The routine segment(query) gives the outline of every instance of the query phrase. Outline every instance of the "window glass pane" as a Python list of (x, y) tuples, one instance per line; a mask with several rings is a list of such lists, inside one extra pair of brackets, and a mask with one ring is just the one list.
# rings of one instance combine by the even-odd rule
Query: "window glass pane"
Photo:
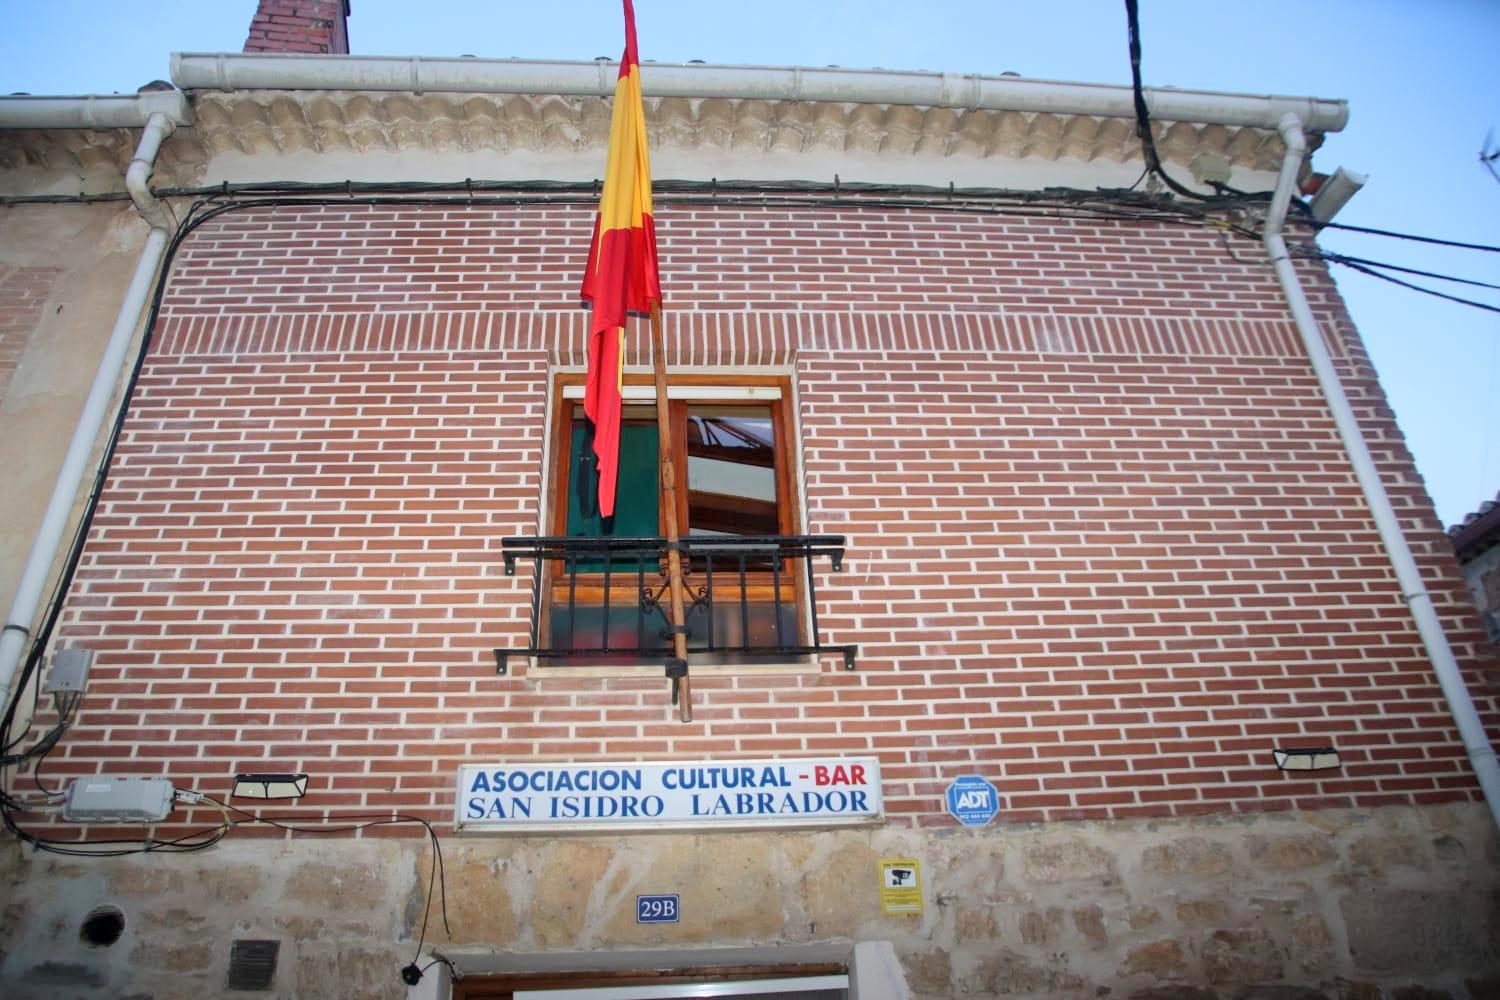
[(688, 533), (695, 535), (778, 535), (780, 522), (777, 502), (775, 436), (770, 406), (689, 405), (686, 432), (688, 466), (686, 478), (688, 490)]

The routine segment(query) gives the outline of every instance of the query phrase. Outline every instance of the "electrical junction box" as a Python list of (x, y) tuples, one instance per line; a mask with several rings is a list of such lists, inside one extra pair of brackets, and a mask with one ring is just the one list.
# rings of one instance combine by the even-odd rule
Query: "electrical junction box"
[(110, 822), (149, 823), (164, 820), (171, 813), (175, 790), (170, 781), (158, 778), (89, 777), (76, 779), (68, 785), (62, 817), (69, 822), (92, 823)]
[(58, 651), (54, 657), (52, 667), (48, 673), (44, 690), (48, 693), (80, 693), (85, 690), (89, 672), (95, 651), (88, 649), (67, 649)]

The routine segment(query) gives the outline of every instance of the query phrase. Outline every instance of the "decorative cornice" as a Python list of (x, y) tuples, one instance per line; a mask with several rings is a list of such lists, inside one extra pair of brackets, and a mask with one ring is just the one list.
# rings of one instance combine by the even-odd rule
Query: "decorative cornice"
[[(214, 157), (226, 154), (249, 156), (383, 152), (563, 154), (601, 149), (608, 141), (609, 102), (596, 97), (245, 91), (232, 93), (202, 92), (195, 97), (196, 125), (178, 130), (163, 148), (153, 183), (157, 187), (192, 183)], [(653, 149), (720, 153), (853, 154), (879, 158), (1058, 160), (1120, 164), (1141, 157), (1132, 122), (1116, 118), (909, 106), (757, 100), (660, 98), (646, 102)], [(48, 172), (124, 170), (136, 142), (135, 130), (0, 130), (0, 168)], [(1275, 171), (1284, 149), (1274, 130), (1179, 123), (1155, 124), (1159, 155), (1184, 167), (1201, 155), (1220, 157), (1241, 170)], [(264, 179), (278, 179), (274, 169)]]

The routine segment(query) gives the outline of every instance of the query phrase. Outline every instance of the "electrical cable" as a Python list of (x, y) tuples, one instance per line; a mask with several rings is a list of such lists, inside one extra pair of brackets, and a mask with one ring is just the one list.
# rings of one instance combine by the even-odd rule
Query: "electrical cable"
[(231, 803), (224, 803), (205, 795), (204, 799), (210, 801), (244, 817), (231, 823), (235, 827), (244, 825), (263, 824), (293, 833), (322, 834), (357, 832), (374, 827), (415, 823), (423, 826), (434, 847), (433, 869), (437, 877), (441, 900), (440, 909), (445, 931), (451, 934), (446, 907), (446, 891), (445, 868), (439, 839), (431, 823), (423, 818), (402, 813), (380, 814), (352, 814), (326, 817), (329, 822), (337, 821), (344, 825), (334, 826), (310, 826), (296, 825), (304, 819), (296, 816), (265, 816), (250, 812)]
[[(170, 268), (184, 240), (197, 227), (226, 212), (290, 205), (443, 206), (480, 206), (570, 203), (596, 204), (592, 185), (567, 182), (476, 182), (467, 178), (463, 185), (466, 196), (434, 197), (435, 192), (459, 190), (457, 183), (245, 184), (193, 189), (163, 189), (159, 194), (190, 190), (203, 194), (192, 206), (166, 250), (142, 341), (81, 519), (45, 613), (0, 726), (0, 743), (8, 752), (27, 738), (24, 732), (11, 739), (12, 724), (24, 692), (55, 629), (64, 596), (81, 559), (82, 550), (119, 441), (128, 404), (135, 391), (156, 324)], [(878, 184), (841, 186), (830, 198), (828, 185), (816, 183), (713, 182), (661, 182), (659, 202), (666, 204), (722, 204), (805, 209), (811, 207), (887, 207), (948, 212), (1054, 218), (1065, 217), (1202, 226), (1208, 224), (1247, 238), (1259, 238), (1253, 230), (1218, 219), (1204, 199), (1193, 205), (1124, 190), (1047, 189), (1039, 192), (998, 189), (964, 189)], [(48, 752), (39, 741), (21, 755), (0, 758), (0, 768)], [(475, 191), (517, 192), (507, 196), (471, 194)], [(1488, 309), (1484, 304), (1442, 295), (1460, 303)], [(1419, 292), (1439, 294), (1419, 286), (1396, 282)], [(1381, 267), (1380, 263), (1356, 258), (1363, 267)], [(318, 197), (336, 190), (344, 194), (341, 198)], [(262, 196), (247, 199), (242, 196), (253, 191)], [(1219, 198), (1218, 207), (1228, 207), (1228, 201)], [(33, 703), (37, 705), (38, 689), (33, 688)]]
[[(431, 823), (420, 817), (396, 813), (385, 815), (356, 814), (326, 818), (339, 825), (310, 826), (286, 822), (300, 818), (261, 816), (208, 795), (177, 789), (198, 797), (189, 803), (206, 802), (218, 809), (224, 819), (218, 826), (191, 831), (177, 838), (112, 838), (89, 841), (62, 841), (37, 835), (21, 828), (11, 815), (12, 809), (5, 797), (0, 797), (0, 819), (15, 836), (39, 850), (72, 857), (119, 857), (150, 853), (191, 853), (211, 847), (242, 826), (264, 824), (292, 833), (317, 835), (356, 832), (375, 827), (416, 823), (424, 827), (433, 849), (426, 900), (413, 966), (425, 943), (435, 887), (439, 898), (443, 928), (450, 938), (452, 934), (446, 903), (446, 871), (439, 838)], [(99, 845), (132, 844), (122, 849), (98, 849)], [(242, 819), (230, 819), (230, 812), (239, 814)]]
[[(20, 827), (11, 814), (15, 809), (8, 796), (0, 797), (0, 819), (8, 830), (20, 840), (39, 850), (60, 855), (79, 857), (121, 857), (152, 853), (190, 853), (206, 849), (216, 844), (231, 832), (232, 825), (222, 803), (209, 799), (223, 814), (223, 822), (215, 827), (191, 831), (179, 837), (165, 840), (147, 836), (138, 838), (108, 838), (86, 841), (66, 841), (37, 835)], [(133, 845), (109, 850), (92, 849), (100, 845)]]
[[(411, 207), (492, 206), (569, 203), (597, 205), (597, 195), (590, 186), (559, 182), (521, 183), (465, 181), (465, 189), (523, 192), (507, 196), (434, 197), (433, 192), (457, 190), (455, 184), (271, 184), (240, 185), (237, 192), (263, 192), (256, 198), (231, 197), (229, 185), (202, 189), (203, 197), (193, 203), (164, 252), (143, 333), (86, 500), (55, 583), (0, 723), (0, 744), (10, 750), (28, 739), (25, 731), (10, 738), (16, 714), (60, 619), (65, 596), (76, 574), (123, 431), (125, 420), (151, 346), (172, 266), (186, 238), (200, 226), (228, 212), (302, 205), (313, 207), (358, 205)], [(685, 204), (735, 204), (802, 209), (827, 206), (854, 206), (918, 208), (949, 212), (988, 211), (1042, 218), (1075, 217), (1105, 220), (1200, 225), (1207, 216), (1200, 209), (1161, 199), (1124, 192), (1054, 189), (1041, 192), (1009, 192), (999, 189), (976, 189), (972, 194), (995, 202), (954, 201), (955, 189), (917, 189), (894, 185), (850, 186), (840, 197), (823, 197), (827, 185), (790, 183), (783, 184), (667, 182), (659, 202)], [(19, 754), (0, 757), (0, 769), (49, 753), (61, 733), (50, 732)], [(0, 801), (14, 809), (22, 808), (0, 782)], [(928, 195), (946, 193), (946, 199), (911, 200), (912, 191)], [(343, 190), (344, 198), (319, 197), (335, 189)], [(33, 705), (39, 704), (40, 687), (32, 687)], [(373, 192), (357, 197), (351, 193), (357, 190)]]
[[(1205, 202), (1223, 202), (1239, 200), (1268, 200), (1272, 192), (1249, 193), (1242, 192), (1221, 183), (1212, 185), (1221, 193), (1217, 195), (1204, 195), (1183, 185), (1167, 174), (1162, 165), (1156, 148), (1143, 88), (1141, 68), (1142, 50), (1139, 22), (1138, 0), (1125, 0), (1127, 19), (1127, 38), (1132, 77), (1132, 87), (1137, 135), (1141, 143), (1147, 171), (1159, 178), (1174, 192), (1184, 197)], [(1225, 198), (1224, 191), (1231, 197)]]
[(1402, 287), (1452, 302), (1492, 312), (1500, 313), (1500, 307), (1452, 295), (1399, 279), (1370, 267), (1346, 261), (1336, 261), (1351, 269)]
[[(858, 194), (883, 193), (900, 196), (939, 194), (970, 199), (995, 199), (1046, 200), (1062, 198), (1096, 198), (1129, 193), (1143, 203), (1155, 201), (1164, 209), (1185, 209), (1182, 203), (1134, 192), (1151, 168), (1149, 162), (1143, 174), (1128, 188), (1095, 190), (1050, 188), (1041, 192), (991, 188), (954, 188), (929, 185), (844, 182), (836, 186), (826, 182), (699, 181), (656, 180), (652, 191), (661, 194), (697, 192), (756, 192), (811, 193), (835, 190)], [(463, 180), (459, 181), (415, 182), (311, 182), (277, 181), (190, 187), (167, 187), (152, 189), (157, 198), (205, 198), (252, 194), (387, 193), (391, 194), (447, 191), (486, 192), (494, 191), (580, 193), (579, 202), (597, 205), (598, 182), (530, 181)], [(1500, 252), (1500, 246), (1472, 243), (1369, 227), (1312, 220), (1304, 201), (1294, 199), (1290, 206), (1318, 230), (1331, 229), (1487, 252)], [(81, 204), (130, 200), (126, 192), (104, 192), (95, 194), (0, 196), (0, 205)], [(1230, 206), (1240, 199), (1216, 199), (1194, 193), (1197, 199)], [(1264, 193), (1251, 193), (1240, 197), (1251, 202), (1263, 199)]]
[[(172, 262), (182, 242), (195, 226), (183, 220), (164, 252), (151, 304), (134, 365), (127, 380), (91, 487), (52, 592), (42, 613), (42, 626), (33, 632), (31, 646), (22, 663), (15, 689), (0, 720), (0, 742), (8, 750), (26, 738), (25, 731), (11, 740), (11, 730), (22, 694), (40, 667), (40, 662), (61, 614), (64, 599), (82, 559), (83, 547), (97, 510), (133, 395), (149, 350)], [(0, 778), (5, 768), (36, 754), (44, 738), (21, 754), (0, 759)], [(0, 779), (0, 801), (9, 798)], [(39, 752), (50, 752), (49, 747)]]
[(1500, 252), (1500, 246), (1464, 242), (1417, 235), (1382, 229), (1330, 222), (1314, 222), (1310, 223), (1320, 230), (1331, 229), (1393, 238), (1435, 245), (1489, 252)]
[[(180, 800), (192, 804), (205, 801), (219, 810), (223, 819), (219, 826), (191, 831), (177, 838), (161, 839), (150, 837), (124, 839), (112, 838), (89, 841), (63, 841), (38, 835), (19, 827), (11, 814), (14, 810), (8, 796), (0, 796), (0, 819), (17, 838), (42, 851), (73, 857), (120, 857), (151, 853), (190, 853), (212, 847), (242, 825), (265, 824), (295, 834), (323, 835), (356, 832), (375, 827), (416, 823), (424, 828), (432, 846), (427, 892), (415, 955), (408, 969), (417, 971), (413, 984), (438, 961), (444, 962), (458, 975), (451, 962), (440, 956), (421, 970), (414, 965), (421, 954), (430, 920), (434, 889), (439, 897), (443, 928), (451, 939), (452, 933), (446, 903), (446, 870), (439, 837), (430, 822), (420, 817), (396, 813), (385, 815), (355, 814), (324, 818), (337, 824), (313, 826), (288, 821), (301, 818), (262, 816), (205, 794), (175, 789)], [(100, 845), (131, 845), (119, 848), (106, 848)], [(230, 819), (230, 812), (238, 813), (242, 819)], [(180, 798), (183, 792), (196, 797), (192, 799)]]
[[(455, 183), (250, 184), (193, 189), (204, 196), (194, 203), (166, 250), (139, 350), (90, 493), (52, 596), (0, 725), (0, 741), (7, 753), (27, 738), (25, 732), (10, 738), (15, 714), (56, 625), (63, 598), (81, 559), (82, 551), (121, 433), (129, 399), (133, 396), (149, 347), (172, 264), (185, 238), (199, 226), (226, 212), (290, 205), (477, 206), (571, 203), (595, 204), (592, 185), (563, 182), (477, 182), (465, 180), (463, 190), (519, 192), (508, 196), (433, 197), (434, 192), (458, 190)], [(962, 213), (1054, 218), (1064, 217), (1201, 226), (1206, 224), (1248, 238), (1259, 238), (1254, 230), (1218, 219), (1201, 197), (1197, 206), (1125, 190), (1048, 189), (1036, 192), (872, 184), (842, 186), (831, 198), (824, 183), (713, 182), (706, 185), (700, 182), (662, 182), (659, 201), (665, 204), (723, 204), (804, 209), (811, 207), (886, 207)], [(49, 752), (45, 736), (21, 754), (0, 757), (0, 768)], [(1376, 274), (1403, 287), (1492, 311), (1493, 307)], [(1328, 257), (1357, 270), (1399, 266), (1357, 258)], [(334, 190), (342, 191), (343, 198), (317, 197)], [(39, 703), (39, 688), (32, 687), (33, 707)], [(1450, 281), (1449, 277), (1425, 272), (1421, 275)], [(261, 197), (243, 199), (249, 192), (260, 192)], [(946, 198), (920, 197), (942, 193)]]
[[(24, 732), (10, 738), (16, 711), (60, 618), (63, 600), (80, 563), (82, 553), (150, 347), (173, 262), (184, 241), (198, 227), (226, 213), (262, 208), (343, 206), (472, 207), (545, 204), (597, 204), (592, 185), (557, 182), (466, 182), (467, 196), (434, 197), (437, 192), (458, 190), (454, 183), (388, 184), (258, 184), (196, 189), (163, 189), (157, 195), (199, 194), (164, 253), (143, 336), (87, 500), (57, 582), (0, 725), (0, 807), (6, 826), (24, 838), (8, 814), (27, 808), (5, 788), (3, 769), (35, 757), (46, 759), (79, 707), (75, 699), (60, 716), (58, 725), (18, 755), (9, 752), (28, 738)], [(713, 182), (661, 182), (659, 203), (680, 205), (724, 204), (799, 209), (822, 207), (881, 207), (950, 212), (1215, 227), (1225, 233), (1258, 240), (1256, 231), (1221, 219), (1213, 210), (1229, 208), (1233, 199), (1198, 197), (1196, 206), (1124, 189), (1108, 190), (1048, 189), (1040, 192), (926, 187), (910, 185), (846, 185), (834, 188), (818, 183)], [(1325, 259), (1420, 292), (1495, 312), (1496, 307), (1451, 296), (1379, 273), (1375, 268), (1402, 269), (1366, 259), (1324, 254)], [(1329, 223), (1328, 227), (1484, 250), (1500, 249)], [(144, 850), (201, 849), (218, 840), (197, 844), (190, 839), (201, 833), (169, 841), (148, 840)], [(1432, 273), (1412, 271), (1426, 277), (1469, 282)], [(39, 705), (40, 685), (32, 688), (33, 706)], [(344, 195), (339, 198), (318, 197), (335, 190)], [(513, 194), (474, 195), (475, 190)], [(93, 843), (141, 843), (131, 840)]]
[(1500, 284), (1496, 284), (1423, 270), (1326, 251), (1311, 255), (1302, 255), (1350, 266), (1360, 265), (1456, 283), (1477, 287), (1492, 289), (1500, 289)]
[[(415, 955), (410, 966), (414, 967), (424, 945), (429, 922), (435, 877), (440, 897), (440, 911), (445, 932), (452, 938), (446, 905), (446, 873), (439, 839), (430, 822), (419, 817), (395, 813), (388, 817), (355, 814), (337, 817), (341, 820), (354, 820), (362, 822), (332, 827), (311, 827), (292, 825), (285, 820), (297, 820), (299, 817), (267, 817), (252, 813), (228, 803), (226, 808), (247, 818), (232, 822), (233, 827), (257, 823), (263, 823), (289, 832), (315, 834), (354, 832), (378, 826), (417, 823), (424, 827), (432, 844), (433, 851), (427, 896)], [(203, 796), (208, 800), (224, 805), (209, 797)]]
[(41, 784), (41, 772), (48, 755), (60, 740), (70, 723), (70, 719), (83, 699), (83, 692), (78, 692), (68, 699), (65, 708), (63, 695), (54, 695), (54, 702), (58, 709), (59, 721), (53, 731), (56, 735), (49, 734), (50, 739), (45, 750), (39, 755), (32, 769), (32, 780), (38, 790), (50, 799), (62, 798), (62, 791), (50, 791)]
[[(5, 766), (10, 759), (10, 752), (25, 741), (28, 735), (24, 732), (12, 740), (3, 741), (3, 749), (0, 749), (0, 767)], [(30, 717), (34, 719), (40, 706), (41, 685), (39, 684), (32, 688), (32, 705)], [(21, 694), (25, 689), (25, 677), (21, 683), (17, 684), (14, 702), (18, 708), (21, 698)], [(14, 713), (14, 708), (7, 707), (7, 721)], [(17, 756), (17, 760), (25, 758)]]

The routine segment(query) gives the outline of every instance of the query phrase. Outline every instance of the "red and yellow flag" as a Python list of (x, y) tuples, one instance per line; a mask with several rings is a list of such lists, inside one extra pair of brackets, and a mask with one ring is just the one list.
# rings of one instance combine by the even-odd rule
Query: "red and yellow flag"
[(584, 411), (594, 427), (594, 448), (599, 467), (598, 507), (601, 517), (614, 514), (619, 458), (625, 325), (627, 313), (646, 313), (661, 300), (652, 205), (650, 171), (632, 0), (623, 0), (626, 42), (615, 93), (606, 172), (581, 297), (592, 308)]

